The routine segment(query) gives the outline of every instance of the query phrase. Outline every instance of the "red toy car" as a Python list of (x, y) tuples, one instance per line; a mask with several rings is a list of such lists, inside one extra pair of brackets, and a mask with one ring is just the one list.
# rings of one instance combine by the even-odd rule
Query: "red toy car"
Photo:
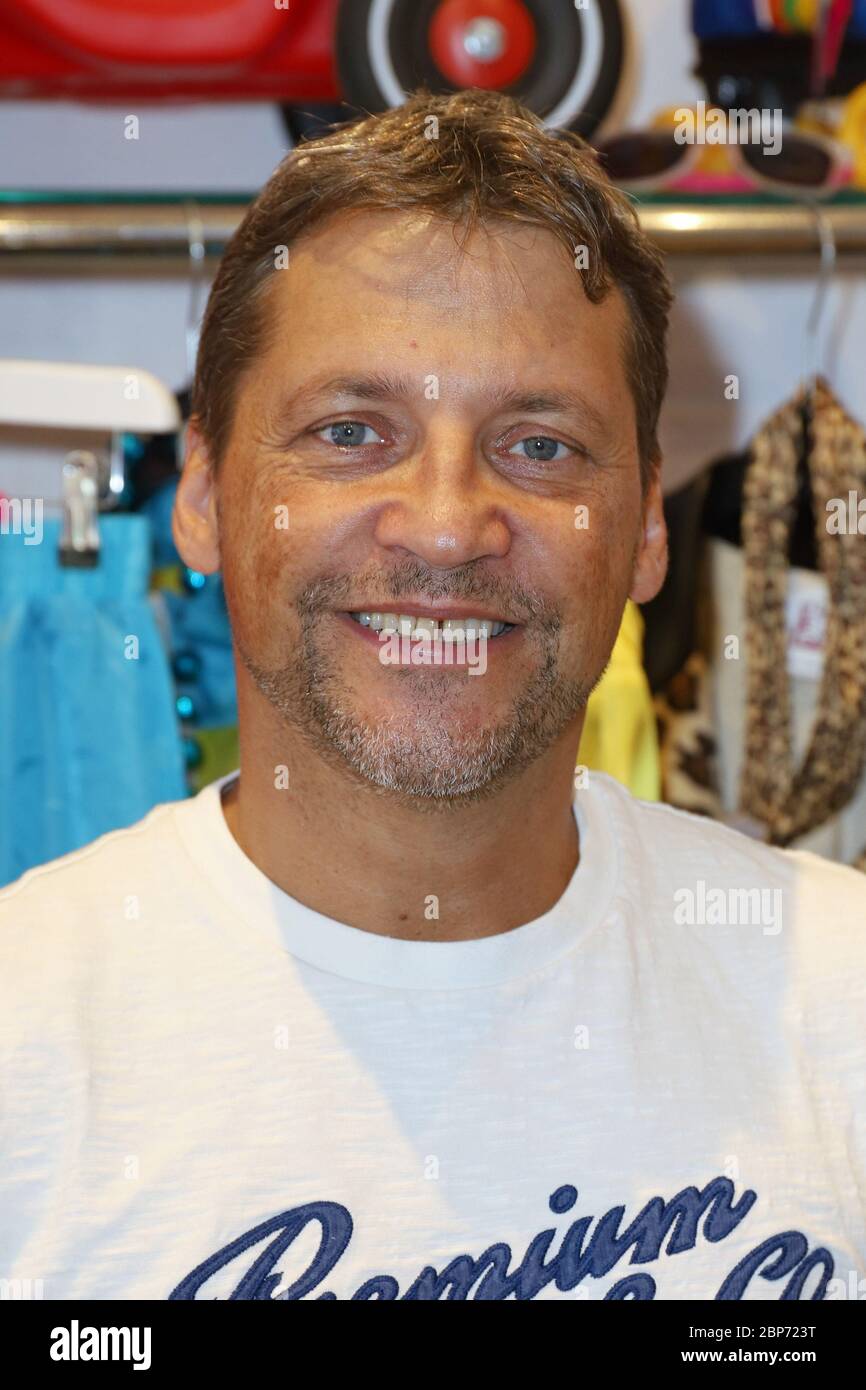
[(509, 91), (552, 125), (591, 133), (610, 107), (622, 64), (623, 26), (617, 0), (0, 0), (0, 96), (117, 101), (239, 98), (278, 101), (291, 111), (300, 103), (325, 110), (329, 119), (347, 119), (345, 105), (371, 112), (400, 104), (406, 92), (424, 83), (433, 92), (478, 86)]

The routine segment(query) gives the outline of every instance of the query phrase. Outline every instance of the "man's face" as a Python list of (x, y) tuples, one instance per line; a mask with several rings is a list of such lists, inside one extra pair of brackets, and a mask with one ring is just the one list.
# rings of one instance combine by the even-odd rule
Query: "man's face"
[[(627, 595), (648, 598), (662, 580), (664, 543), (657, 483), (649, 496), (656, 526), (649, 541), (640, 488), (634, 405), (623, 367), (628, 314), (618, 291), (596, 307), (583, 296), (579, 272), (551, 232), (510, 222), (489, 223), (460, 248), (453, 225), (429, 215), (367, 211), (334, 217), (292, 246), (289, 267), (271, 275), (266, 312), (269, 328), (264, 352), (239, 385), (233, 426), (217, 484), (219, 549), (239, 671), (321, 755), (381, 787), (438, 807), (489, 795), (570, 732), (577, 740), (585, 701), (607, 664)], [(493, 618), (514, 626), (479, 645), (476, 674), (453, 642), (454, 661), (384, 664), (382, 639), (354, 615), (419, 613), (443, 619)]]

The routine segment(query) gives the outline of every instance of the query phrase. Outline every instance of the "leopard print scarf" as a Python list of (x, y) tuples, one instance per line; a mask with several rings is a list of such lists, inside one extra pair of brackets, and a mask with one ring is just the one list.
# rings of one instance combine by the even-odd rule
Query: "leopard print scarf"
[[(789, 540), (796, 510), (798, 453), (807, 387), (773, 416), (755, 437), (743, 492), (742, 531), (745, 567), (745, 644), (747, 660), (747, 711), (740, 795), (741, 809), (764, 826), (768, 843), (783, 846), (827, 821), (850, 800), (860, 781), (866, 759), (866, 538), (856, 530), (836, 534), (828, 528), (830, 498), (866, 497), (866, 433), (849, 417), (824, 380), (816, 381), (812, 395), (808, 463), (815, 518), (818, 562), (830, 590), (822, 677), (810, 742), (799, 769), (793, 767), (785, 611)], [(856, 866), (866, 868), (866, 847)]]

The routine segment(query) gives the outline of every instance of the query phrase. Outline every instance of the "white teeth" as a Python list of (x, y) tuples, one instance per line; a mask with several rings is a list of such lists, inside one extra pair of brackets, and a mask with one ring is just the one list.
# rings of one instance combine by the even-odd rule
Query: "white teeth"
[(385, 631), (408, 637), (425, 634), (429, 636), (439, 635), (445, 641), (465, 640), (496, 637), (509, 626), (505, 622), (473, 617), (439, 620), (433, 618), (402, 614), (361, 611), (351, 613), (351, 617), (361, 625), (378, 632)]
[(464, 619), (464, 630), (466, 638), (477, 637), (482, 636), (486, 639), (492, 635), (494, 625), (492, 620), (472, 618)]

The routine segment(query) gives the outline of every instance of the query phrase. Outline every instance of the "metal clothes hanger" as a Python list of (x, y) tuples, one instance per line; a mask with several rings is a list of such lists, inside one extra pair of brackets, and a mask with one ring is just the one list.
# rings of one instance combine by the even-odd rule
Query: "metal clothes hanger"
[(815, 522), (809, 461), (810, 439), (818, 386), (826, 381), (823, 365), (821, 330), (829, 291), (837, 261), (837, 250), (831, 222), (818, 202), (810, 199), (806, 203), (814, 217), (820, 252), (815, 288), (806, 324), (806, 371), (799, 409), (801, 426), (796, 478), (797, 491), (796, 514), (791, 536), (791, 563), (804, 563), (804, 567), (815, 570), (819, 568), (815, 537)]
[(205, 285), (206, 252), (205, 229), (198, 205), (191, 199), (183, 203), (187, 221), (187, 240), (189, 256), (190, 290), (187, 313), (186, 339), (187, 377), (191, 382), (194, 374), (202, 312), (202, 302)]
[[(186, 343), (187, 371), (187, 389), (192, 392), (203, 313), (208, 291), (205, 229), (200, 210), (194, 202), (190, 201), (185, 204), (187, 216), (187, 233), (189, 256), (189, 296), (187, 312)], [(185, 450), (186, 420), (177, 435), (177, 470), (182, 469)]]
[(814, 396), (815, 388), (820, 377), (821, 357), (820, 328), (829, 288), (836, 268), (837, 258), (837, 249), (831, 221), (818, 203), (810, 200), (809, 205), (814, 216), (820, 245), (820, 261), (814, 296), (807, 322), (807, 335), (811, 350), (809, 380), (810, 396)]

